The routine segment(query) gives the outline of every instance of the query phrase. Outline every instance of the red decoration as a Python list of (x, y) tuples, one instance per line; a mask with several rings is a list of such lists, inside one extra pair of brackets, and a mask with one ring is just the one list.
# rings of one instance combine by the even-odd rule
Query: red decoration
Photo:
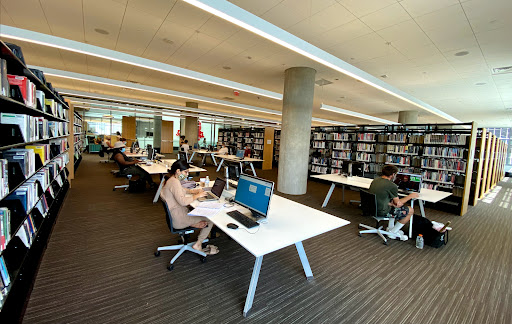
[(238, 90), (234, 90), (233, 92), (235, 96), (239, 96), (240, 94), (240, 92)]
[(176, 134), (176, 136), (178, 136), (179, 138), (180, 134), (180, 130), (178, 130)]

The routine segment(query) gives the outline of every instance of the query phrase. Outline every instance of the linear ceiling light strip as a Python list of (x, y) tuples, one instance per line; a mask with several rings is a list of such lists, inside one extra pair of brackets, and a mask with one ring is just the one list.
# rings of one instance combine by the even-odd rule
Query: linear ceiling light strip
[(52, 47), (105, 59), (161, 72), (229, 88), (279, 100), (282, 100), (282, 94), (258, 88), (190, 70), (128, 54), (96, 46), (67, 39), (23, 29), (5, 25), (0, 25), (0, 35), (7, 38), (20, 40), (41, 45)]
[(66, 71), (36, 66), (29, 66), (29, 67), (41, 70), (47, 75), (81, 81), (90, 82), (98, 84), (111, 86), (130, 89), (164, 95), (197, 101), (237, 108), (277, 115), (281, 115), (281, 112), (269, 109), (263, 108), (242, 104), (229, 102), (211, 98), (165, 89), (142, 85), (116, 80), (99, 77)]
[(358, 80), (427, 111), (455, 123), (461, 123), (461, 121), (430, 105), (390, 85), (334, 56), (280, 28), (249, 12), (225, 0), (182, 0), (192, 5), (239, 26), (243, 28), (315, 61)]
[(399, 124), (399, 123), (384, 119), (352, 111), (340, 108), (327, 105), (323, 104), (322, 103), (320, 109), (329, 111), (337, 113), (354, 117), (373, 121), (380, 123), (387, 124)]

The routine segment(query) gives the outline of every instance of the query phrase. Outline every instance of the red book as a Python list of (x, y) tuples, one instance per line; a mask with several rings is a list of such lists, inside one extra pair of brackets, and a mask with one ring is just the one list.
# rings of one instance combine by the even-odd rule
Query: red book
[(8, 74), (7, 76), (10, 85), (14, 85), (19, 86), (26, 105), (28, 102), (28, 92), (29, 86), (27, 86), (28, 77), (13, 75)]

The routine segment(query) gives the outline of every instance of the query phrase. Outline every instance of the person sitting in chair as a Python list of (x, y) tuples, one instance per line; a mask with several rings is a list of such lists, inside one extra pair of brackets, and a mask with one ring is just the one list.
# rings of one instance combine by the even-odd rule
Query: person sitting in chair
[(201, 229), (196, 242), (192, 247), (197, 250), (202, 251), (210, 255), (219, 253), (217, 246), (208, 245), (206, 249), (202, 250), (202, 242), (206, 239), (214, 225), (212, 221), (205, 217), (193, 216), (189, 216), (187, 206), (198, 198), (207, 196), (201, 188), (191, 189), (187, 189), (183, 188), (180, 181), (186, 179), (189, 173), (189, 164), (184, 160), (178, 160), (173, 163), (169, 172), (169, 177), (166, 181), (164, 186), (160, 194), (161, 199), (165, 201), (170, 211), (173, 223), (173, 227), (177, 229), (182, 229), (190, 226)]
[(252, 151), (251, 144), (247, 144), (244, 151), (244, 157), (248, 157), (250, 158), (252, 154)]
[(375, 178), (370, 185), (369, 192), (376, 195), (377, 207), (378, 212), (377, 216), (384, 217), (389, 214), (397, 221), (393, 228), (388, 228), (387, 231), (396, 234), (398, 234), (401, 240), (407, 240), (408, 238), (401, 229), (410, 219), (414, 212), (413, 208), (404, 205), (410, 200), (419, 197), (419, 193), (412, 193), (407, 196), (400, 198), (398, 196), (398, 187), (393, 181), (398, 171), (398, 167), (391, 165), (387, 165), (383, 167), (381, 177)]
[(132, 175), (132, 180), (137, 180), (137, 177), (141, 178), (148, 182), (151, 188), (155, 188), (155, 184), (149, 174), (141, 168), (137, 167), (137, 163), (141, 162), (141, 161), (126, 156), (125, 154), (126, 148), (124, 142), (119, 141), (114, 144), (114, 150), (112, 158), (119, 166), (121, 175)]
[(218, 154), (220, 154), (223, 155), (221, 154), (227, 155), (228, 153), (228, 149), (225, 144), (226, 143), (222, 143), (222, 147), (223, 148), (219, 149)]
[(190, 148), (189, 143), (188, 145), (188, 140), (185, 140), (183, 144), (181, 146), (182, 151), (186, 153), (187, 153)]

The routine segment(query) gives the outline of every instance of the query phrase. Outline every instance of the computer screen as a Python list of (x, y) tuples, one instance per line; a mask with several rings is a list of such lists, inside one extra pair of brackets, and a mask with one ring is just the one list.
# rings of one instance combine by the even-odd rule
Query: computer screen
[(231, 164), (227, 166), (228, 178), (232, 180), (238, 181), (240, 174), (240, 168), (239, 166), (234, 164)]
[(194, 143), (193, 147), (194, 149), (198, 149), (198, 144), (196, 143)]
[(341, 169), (341, 173), (347, 175), (349, 174), (349, 163), (345, 161), (342, 164)]
[(153, 148), (149, 147), (147, 150), (147, 156), (148, 160), (154, 160), (154, 152)]
[(222, 197), (221, 196), (226, 185), (226, 181), (222, 179), (217, 177), (213, 186), (211, 190), (212, 193), (218, 197)]
[(249, 209), (256, 216), (267, 216), (270, 202), (273, 192), (274, 186), (274, 182), (264, 179), (244, 174), (241, 174), (239, 178), (235, 198), (235, 202)]
[(236, 157), (243, 159), (244, 157), (244, 152), (246, 152), (242, 149), (238, 149), (240, 150), (237, 150)]
[(414, 191), (419, 192), (421, 188), (422, 176), (417, 174), (413, 174), (398, 172), (394, 180), (394, 182), (398, 187), (400, 189), (410, 191)]
[(352, 163), (351, 164), (351, 175), (353, 176), (364, 177), (364, 163), (360, 162), (354, 162)]

